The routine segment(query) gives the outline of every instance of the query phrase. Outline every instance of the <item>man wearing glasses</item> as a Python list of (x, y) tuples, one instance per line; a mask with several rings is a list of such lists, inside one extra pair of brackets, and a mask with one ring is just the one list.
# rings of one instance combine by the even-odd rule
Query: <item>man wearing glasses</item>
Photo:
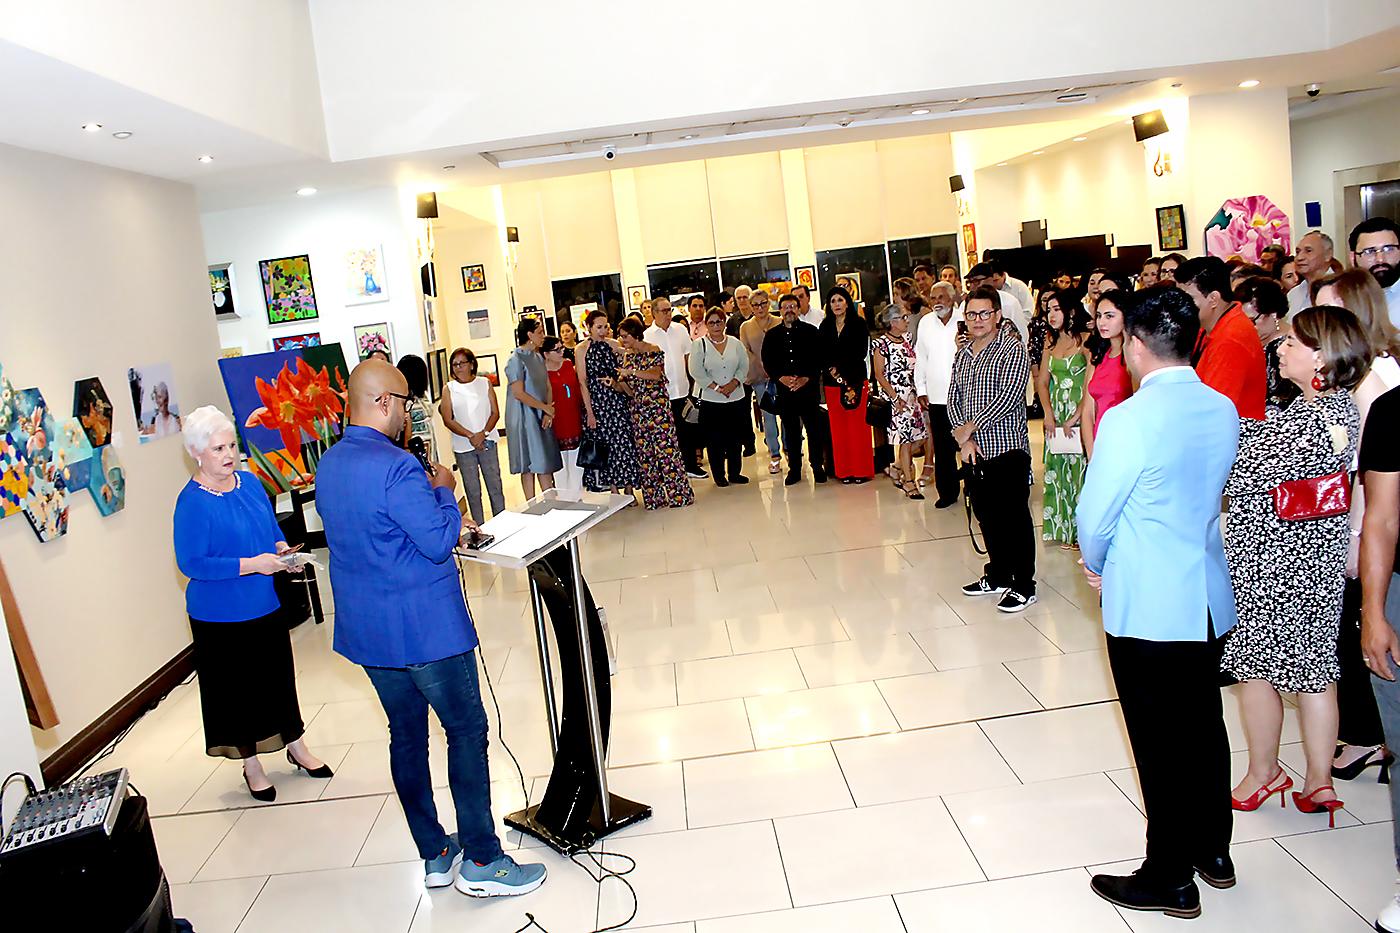
[[(491, 813), (487, 747), (487, 723), (479, 692), (475, 651), (479, 640), (463, 596), (452, 555), (465, 526), (453, 494), (455, 480), (445, 466), (435, 463), (429, 476), (414, 456), (391, 441), (403, 430), (409, 398), (406, 378), (390, 364), (370, 359), (353, 369), (348, 388), (348, 424), (342, 437), (319, 461), (316, 498), (330, 553), (330, 574), (336, 609), (334, 650), (364, 668), (388, 718), (390, 771), (430, 888), (454, 885), (464, 894), (478, 897), (529, 893), (545, 881), (546, 868), (538, 864), (519, 864), (502, 852)], [(451, 835), (438, 820), (428, 762), (428, 707), (435, 711), (446, 733), (449, 783), (456, 813)]]
[(1351, 232), (1349, 238), (1352, 266), (1370, 271), (1385, 293), (1392, 325), (1400, 329), (1400, 225), (1387, 217), (1376, 217), (1361, 222)]
[(963, 314), (957, 306), (954, 286), (941, 281), (930, 285), (929, 298), (931, 312), (921, 316), (916, 333), (914, 381), (919, 403), (928, 413), (933, 452), (934, 485), (938, 493), (935, 508), (948, 508), (957, 501), (960, 489), (958, 470), (958, 446), (954, 441), (947, 406), (953, 363), (958, 351), (959, 326), (963, 321)]
[(985, 284), (969, 292), (964, 311), (970, 341), (956, 352), (946, 408), (961, 461), (969, 465), (965, 488), (981, 527), (988, 559), (983, 577), (961, 588), (966, 597), (998, 596), (997, 610), (1008, 613), (1022, 612), (1036, 601), (1034, 533), (1029, 505), (1031, 467), (1025, 402), (1030, 366), (1027, 350), (1012, 326), (1002, 321), (1002, 294)]

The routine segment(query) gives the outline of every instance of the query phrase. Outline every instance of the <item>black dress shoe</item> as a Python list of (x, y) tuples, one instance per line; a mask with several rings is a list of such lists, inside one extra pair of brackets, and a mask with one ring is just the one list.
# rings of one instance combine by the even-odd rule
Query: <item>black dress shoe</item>
[(1095, 875), (1091, 880), (1091, 889), (1103, 899), (1123, 908), (1145, 911), (1158, 911), (1172, 917), (1192, 920), (1201, 914), (1199, 890), (1193, 880), (1181, 886), (1171, 886), (1144, 877), (1140, 871), (1128, 876)]
[(941, 497), (936, 500), (934, 504), (936, 509), (943, 509), (953, 506), (958, 500), (958, 496), (955, 495), (951, 497)]
[(791, 486), (796, 484), (801, 481), (801, 475), (800, 471), (789, 471), (786, 475), (784, 481), (784, 486)]
[(1218, 889), (1228, 889), (1234, 887), (1236, 883), (1235, 869), (1230, 856), (1226, 855), (1197, 861), (1193, 866), (1198, 876), (1207, 884)]
[(821, 469), (817, 468), (813, 468), (813, 474), (814, 482), (818, 484), (823, 484), (827, 482), (827, 474)]
[(741, 474), (736, 474), (729, 477), (729, 482), (735, 484), (746, 484), (750, 482), (749, 478)]
[(320, 767), (313, 769), (308, 768), (296, 760), (292, 753), (289, 749), (287, 752), (287, 759), (295, 768), (306, 772), (308, 776), (321, 779), (329, 779), (333, 777), (334, 773), (330, 766), (323, 763)]
[(252, 789), (246, 770), (243, 774), (245, 783), (252, 797), (261, 802), (271, 802), (275, 801), (277, 795), (276, 786), (271, 786), (261, 789)]

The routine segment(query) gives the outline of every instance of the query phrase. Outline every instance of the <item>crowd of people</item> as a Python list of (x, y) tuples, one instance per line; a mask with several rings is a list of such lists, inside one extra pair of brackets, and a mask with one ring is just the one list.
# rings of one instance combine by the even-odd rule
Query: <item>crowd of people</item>
[[(675, 309), (661, 296), (615, 324), (600, 310), (548, 337), (539, 318), (521, 319), (501, 401), (469, 348), (454, 349), (439, 408), (475, 524), (504, 509), (498, 427), (505, 426), (509, 468), (528, 497), (545, 488), (639, 493), (647, 510), (693, 505), (692, 481), (709, 479), (719, 488), (750, 483), (743, 469), (762, 437), (770, 471), (789, 486), (804, 482), (804, 450), (813, 483), (866, 484), (883, 472), (911, 502), (931, 486), (939, 509), (965, 498), (984, 535), (985, 571), (961, 591), (1014, 614), (1037, 602), (1031, 430), (1035, 410), (1043, 420), (1041, 538), (1080, 555), (1087, 582), (1101, 593), (1109, 661), (1139, 773), (1148, 823), (1147, 861), (1131, 876), (1094, 875), (1092, 890), (1118, 905), (1190, 918), (1201, 912), (1196, 877), (1219, 889), (1234, 886), (1230, 811), (1252, 811), (1287, 791), (1299, 812), (1334, 814), (1344, 806), (1335, 786), (1372, 770), (1386, 783), (1400, 739), (1400, 273), (1400, 226), (1378, 217), (1351, 231), (1345, 266), (1319, 231), (1302, 237), (1295, 257), (1270, 247), (1256, 264), (1174, 254), (1148, 260), (1133, 278), (1100, 268), (1078, 278), (1057, 272), (1033, 289), (988, 260), (968, 270), (922, 265), (894, 283), (889, 304), (867, 309), (841, 286), (828, 289), (820, 306), (802, 285), (776, 296), (757, 286)], [(389, 539), (409, 591), (432, 603), (339, 613), (335, 649), (365, 667), (391, 721), (391, 769), (429, 880), (475, 894), (524, 892), (543, 882), (544, 870), (501, 854), (485, 808), (484, 729), (470, 653), (476, 638), (454, 578), (440, 569), (460, 528), (451, 473), (438, 464), (427, 483), (401, 447), (432, 434), (424, 368), (370, 359), (352, 373), (347, 434), (322, 460), (317, 497), (330, 548), (337, 605), (374, 607), (382, 601), (345, 568), (384, 560), (374, 542)], [(321, 778), (332, 773), (305, 745), (288, 642), (267, 577), (288, 567), (287, 549), (257, 484), (240, 472), (232, 424), (214, 409), (199, 409), (186, 420), (186, 446), (200, 467), (175, 509), (175, 552), (186, 576), (209, 754), (241, 759), (250, 792), (261, 801), (276, 795), (256, 756), (285, 748), (292, 763)], [(437, 821), (422, 763), (429, 705), (448, 731), (459, 832), (449, 835)], [(1232, 788), (1220, 683), (1238, 682), (1250, 767)], [(1284, 694), (1296, 694), (1306, 764), (1300, 789), (1278, 761)], [(252, 656), (280, 673), (252, 704), (238, 673)], [(1381, 911), (1376, 928), (1400, 933), (1400, 896)], [(1190, 794), (1181, 790), (1190, 749)]]

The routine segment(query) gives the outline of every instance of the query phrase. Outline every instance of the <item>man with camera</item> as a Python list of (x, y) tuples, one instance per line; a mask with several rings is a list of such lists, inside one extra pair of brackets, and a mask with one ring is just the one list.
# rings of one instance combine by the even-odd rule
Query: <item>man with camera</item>
[(1021, 612), (1036, 601), (1034, 532), (1029, 506), (1031, 466), (1025, 401), (1030, 367), (1028, 353), (1014, 326), (1001, 318), (1001, 293), (985, 284), (969, 292), (963, 311), (970, 341), (959, 349), (954, 360), (946, 410), (965, 470), (965, 491), (981, 527), (988, 559), (983, 577), (961, 588), (967, 597), (998, 596), (997, 609), (1007, 613)]
[[(412, 837), (425, 866), (425, 883), (430, 887), (454, 886), (468, 896), (522, 895), (539, 887), (547, 874), (542, 864), (519, 864), (502, 852), (491, 812), (486, 717), (481, 704), (474, 653), (479, 641), (463, 597), (453, 555), (464, 525), (452, 491), (456, 482), (446, 467), (435, 463), (429, 476), (415, 456), (392, 441), (403, 430), (410, 398), (405, 377), (389, 363), (371, 359), (356, 366), (349, 380), (349, 423), (340, 441), (323, 456), (318, 467), (316, 502), (330, 550), (330, 574), (336, 609), (334, 650), (364, 669), (381, 702), (389, 724), (389, 770)], [(456, 812), (455, 832), (449, 835), (438, 820), (428, 762), (428, 711), (431, 706), (446, 732), (449, 783)]]

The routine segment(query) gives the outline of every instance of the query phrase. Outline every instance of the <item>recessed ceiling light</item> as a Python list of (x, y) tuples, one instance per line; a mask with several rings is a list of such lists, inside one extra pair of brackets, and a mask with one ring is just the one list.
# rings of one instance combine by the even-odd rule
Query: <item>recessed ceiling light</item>
[(680, 137), (681, 140), (690, 140), (696, 138), (697, 134), (691, 133), (689, 134), (685, 134)]
[(1086, 141), (1087, 137), (1085, 136), (1075, 136), (1072, 141), (1079, 142)]
[(997, 163), (998, 168), (999, 167), (1003, 167), (1007, 165), (1008, 163), (1004, 161)]
[(1033, 155), (1038, 156), (1044, 154), (1044, 150), (1037, 150), (1033, 152)]
[(119, 131), (112, 133), (113, 138), (120, 140), (124, 140), (129, 138), (134, 134), (130, 131)]
[(1086, 92), (1069, 92), (1064, 94), (1058, 95), (1057, 100), (1061, 102), (1076, 102), (1084, 100), (1088, 97)]
[(296, 193), (300, 196), (305, 197), (311, 196), (316, 194), (318, 189), (310, 186), (306, 186), (297, 189)]
[(197, 157), (197, 161), (208, 164), (214, 160), (213, 156), (208, 154), (204, 154)]
[(1259, 86), (1260, 81), (1256, 79), (1247, 79), (1239, 83), (1238, 87), (1242, 89), (1250, 89)]
[(87, 132), (94, 133), (100, 131), (102, 128), (102, 124), (94, 122), (89, 122), (81, 125), (81, 129)]
[(930, 113), (930, 109), (926, 108), (914, 109), (916, 110), (911, 111), (911, 115), (918, 116), (926, 115)]
[(445, 171), (450, 171), (455, 170), (456, 166), (455, 164), (448, 164), (441, 167)]

